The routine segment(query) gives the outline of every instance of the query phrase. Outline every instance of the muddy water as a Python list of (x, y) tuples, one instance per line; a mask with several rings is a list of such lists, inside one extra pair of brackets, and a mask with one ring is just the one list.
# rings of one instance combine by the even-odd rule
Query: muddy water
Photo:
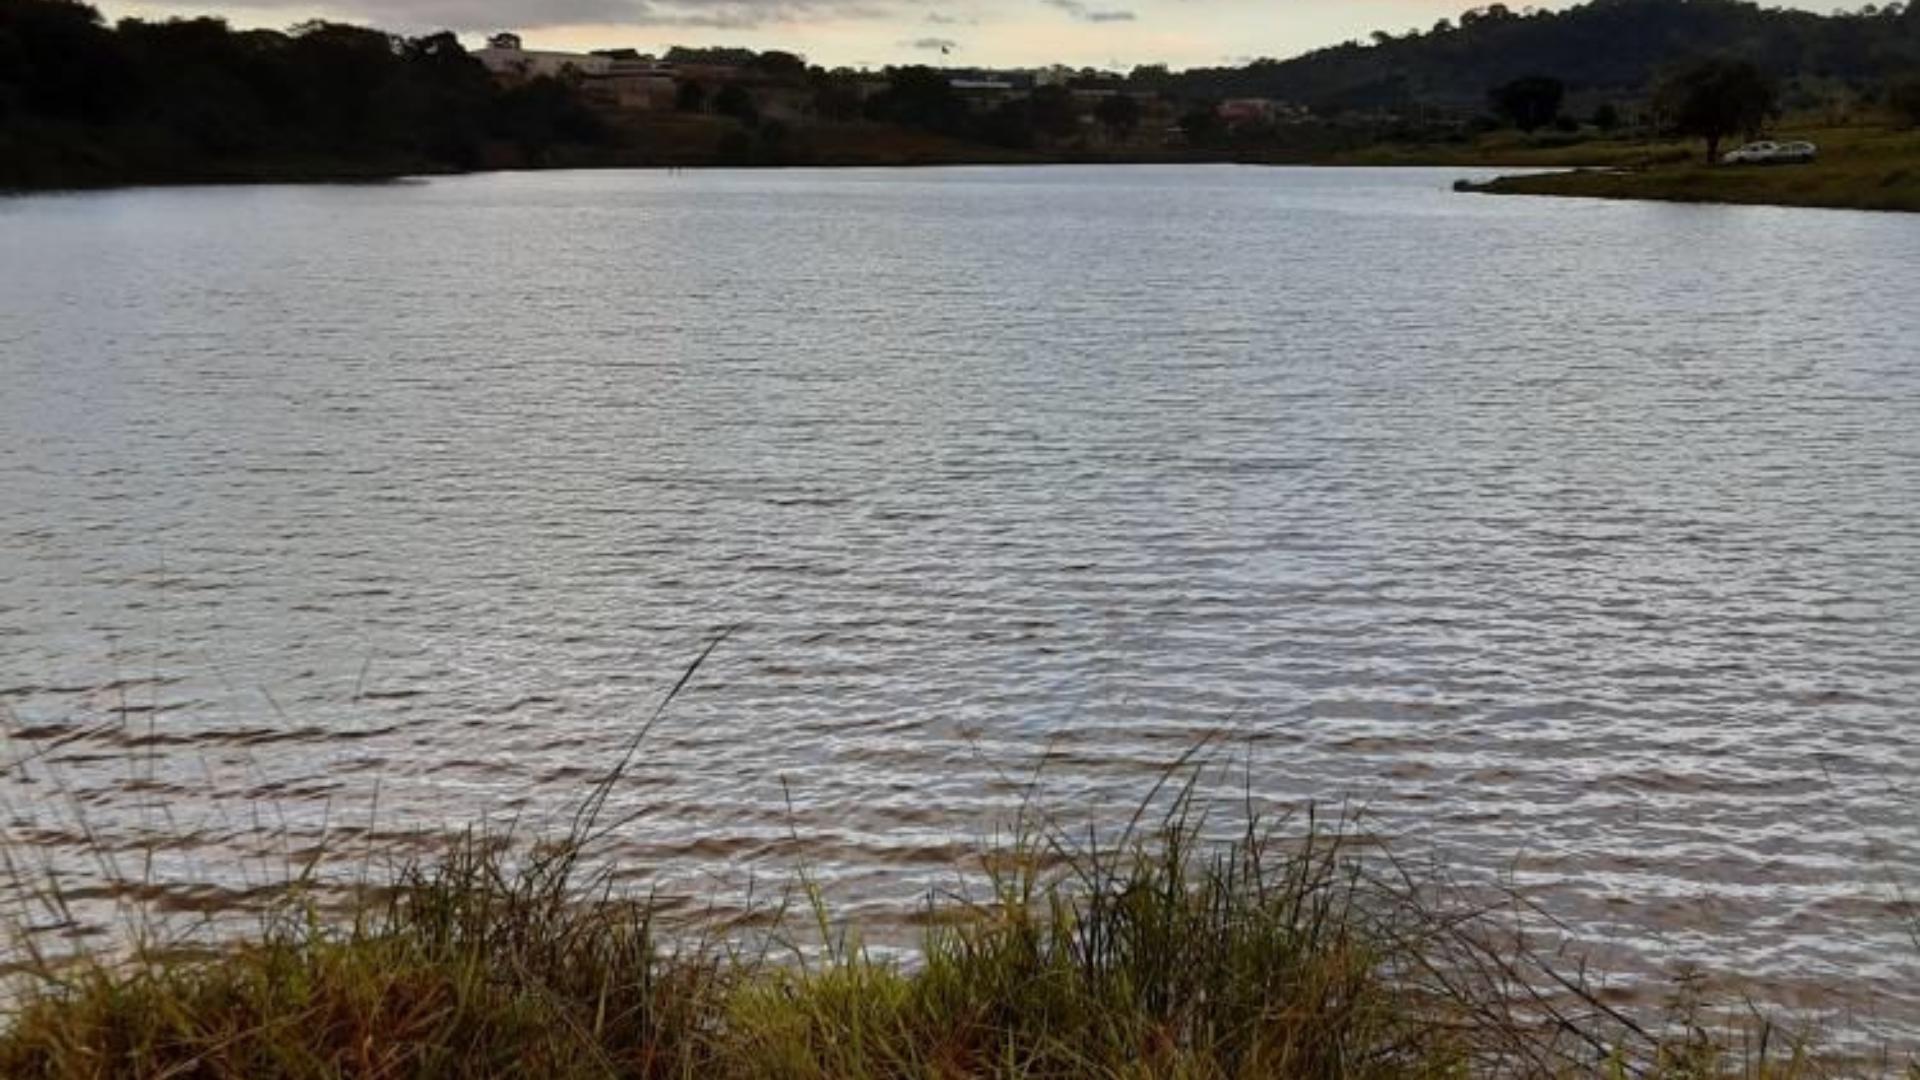
[(1920, 962), (1895, 902), (1920, 869), (1920, 307), (1910, 303), (1920, 218), (1812, 211), (1502, 200), (1448, 194), (1452, 173), (1134, 168), (486, 176), (380, 186), (141, 191), (0, 201), (0, 808), (15, 857), (85, 900), (77, 924), (12, 897), (9, 912), (50, 934), (109, 934), (125, 880), (177, 913), (232, 910), (323, 844), (353, 853), (371, 822), (390, 843), (487, 817), (539, 820), (569, 808), (718, 628), (739, 627), (664, 719), (613, 800), (622, 866), (676, 894), (724, 903), (805, 859), (846, 911), (882, 923), (908, 915), (1040, 775), (1041, 798), (1064, 816), (1111, 820), (1182, 750), (1213, 733), (1269, 807), (1348, 797), (1409, 847), (1512, 880), (1631, 970), (1670, 975), (1685, 960), (1753, 976), (1761, 1000), (1870, 1008), (1886, 1030), (1920, 1033)]

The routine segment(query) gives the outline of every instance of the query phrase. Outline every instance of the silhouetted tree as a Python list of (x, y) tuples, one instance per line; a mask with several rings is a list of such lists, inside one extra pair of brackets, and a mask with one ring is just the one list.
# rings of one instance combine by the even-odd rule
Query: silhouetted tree
[(0, 110), (24, 112), (91, 123), (107, 123), (129, 107), (137, 89), (122, 42), (102, 25), (99, 14), (92, 6), (67, 0), (0, 0)]
[(718, 141), (715, 152), (720, 162), (727, 165), (743, 165), (752, 163), (754, 151), (754, 142), (750, 133), (740, 128), (728, 128)]
[(1524, 132), (1530, 132), (1552, 123), (1558, 116), (1566, 91), (1564, 83), (1557, 79), (1544, 76), (1525, 76), (1497, 86), (1489, 92), (1489, 102), (1494, 110)]
[(776, 119), (770, 119), (762, 122), (759, 127), (758, 134), (763, 155), (770, 161), (780, 161), (786, 158), (791, 133), (786, 123)]
[(1118, 93), (1101, 99), (1095, 110), (1096, 119), (1118, 140), (1128, 139), (1138, 127), (1142, 116), (1142, 109), (1138, 100), (1128, 94)]
[(695, 113), (704, 111), (706, 102), (706, 91), (701, 84), (693, 80), (687, 80), (679, 83), (676, 89), (675, 103), (677, 111)]
[(1049, 84), (1035, 88), (1029, 98), (1031, 121), (1034, 130), (1053, 138), (1063, 138), (1073, 133), (1078, 125), (1078, 111), (1070, 91), (1063, 85)]
[(754, 127), (759, 121), (758, 109), (750, 93), (743, 86), (729, 82), (713, 98), (714, 111), (737, 120), (747, 127)]
[(1598, 129), (1604, 132), (1611, 132), (1621, 127), (1621, 117), (1617, 108), (1613, 103), (1609, 102), (1602, 104), (1596, 108), (1591, 117), (1591, 123)]
[(966, 127), (967, 107), (953, 91), (947, 75), (929, 67), (917, 65), (888, 69), (889, 84), (887, 90), (867, 100), (866, 107), (869, 118), (889, 121), (948, 135), (960, 135)]
[(1211, 146), (1218, 142), (1225, 133), (1225, 126), (1215, 105), (1203, 104), (1186, 111), (1180, 118), (1178, 124), (1187, 142), (1192, 146), (1201, 147)]
[(1920, 73), (1896, 80), (1888, 86), (1886, 94), (1887, 105), (1897, 117), (1910, 126), (1920, 126)]
[(1694, 63), (1665, 78), (1656, 91), (1655, 100), (1676, 133), (1704, 138), (1708, 163), (1717, 163), (1719, 143), (1728, 135), (1757, 133), (1773, 110), (1777, 92), (1773, 84), (1757, 66), (1748, 61), (1717, 58)]
[(504, 91), (497, 104), (494, 127), (497, 134), (514, 142), (530, 162), (546, 161), (554, 149), (561, 144), (595, 144), (607, 138), (605, 122), (581, 100), (571, 85), (559, 78), (539, 77)]
[(768, 50), (758, 54), (748, 66), (775, 78), (788, 81), (797, 82), (806, 76), (807, 70), (806, 61), (800, 55), (780, 50)]
[(812, 104), (814, 113), (825, 119), (837, 121), (850, 120), (860, 116), (862, 100), (855, 77), (848, 73), (822, 71), (816, 68), (810, 77), (813, 89)]
[(1127, 76), (1127, 81), (1133, 89), (1143, 91), (1156, 91), (1166, 86), (1172, 77), (1166, 64), (1145, 64), (1135, 66)]
[(1033, 145), (1035, 132), (1030, 101), (1023, 98), (1001, 102), (983, 114), (975, 117), (967, 127), (967, 136), (978, 141), (1012, 149), (1026, 149)]

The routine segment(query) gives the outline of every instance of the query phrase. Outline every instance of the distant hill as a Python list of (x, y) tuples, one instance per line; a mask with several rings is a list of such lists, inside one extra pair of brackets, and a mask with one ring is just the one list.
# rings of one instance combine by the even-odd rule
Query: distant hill
[(1284, 61), (1259, 60), (1245, 67), (1192, 69), (1173, 73), (1144, 69), (1135, 76), (1183, 98), (1267, 97), (1305, 104), (1319, 111), (1404, 108), (1415, 105), (1469, 109), (1483, 106), (1490, 86), (1531, 74), (1558, 77), (1576, 97), (1640, 97), (1666, 66), (1705, 55), (1729, 55), (1752, 60), (1779, 79), (1869, 89), (1901, 73), (1920, 72), (1920, 1), (1827, 16), (1796, 9), (1770, 9), (1737, 0), (1598, 0), (1563, 11), (1515, 12), (1498, 3), (1405, 35), (1375, 33), (1372, 44), (1348, 43)]

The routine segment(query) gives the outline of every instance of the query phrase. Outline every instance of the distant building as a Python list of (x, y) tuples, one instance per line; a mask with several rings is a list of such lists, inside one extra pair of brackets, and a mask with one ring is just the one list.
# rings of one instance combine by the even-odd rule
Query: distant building
[(1284, 123), (1298, 120), (1307, 116), (1307, 110), (1297, 105), (1265, 98), (1239, 98), (1222, 101), (1215, 112), (1230, 127), (1252, 124)]
[(519, 40), (512, 35), (501, 34), (491, 39), (487, 47), (472, 53), (496, 78), (524, 80), (542, 77), (561, 77), (570, 73), (585, 76), (606, 75), (615, 61), (600, 55), (501, 47), (493, 44), (507, 39)]
[(741, 66), (727, 63), (699, 61), (680, 61), (672, 64), (676, 77), (683, 81), (697, 82), (711, 90), (729, 83), (747, 84), (755, 81), (756, 74)]
[(1231, 125), (1264, 122), (1272, 119), (1274, 103), (1270, 100), (1259, 98), (1224, 99), (1218, 106), (1216, 112), (1220, 119)]
[(677, 94), (676, 73), (674, 67), (631, 49), (619, 49), (597, 53), (610, 61), (606, 70), (587, 79), (586, 90), (604, 104), (624, 111), (671, 111), (675, 106)]
[(663, 111), (673, 109), (676, 95), (676, 73), (672, 67), (630, 48), (583, 53), (523, 49), (517, 35), (503, 33), (490, 37), (488, 46), (472, 54), (499, 80), (512, 83), (543, 77), (579, 79), (585, 97), (602, 107), (627, 111)]
[(972, 99), (976, 102), (1024, 97), (1032, 92), (1035, 82), (1032, 73), (1015, 71), (969, 70), (946, 71), (949, 88), (962, 97)]
[(1096, 75), (1098, 76), (1075, 76), (1067, 79), (1063, 83), (1075, 99), (1082, 100), (1096, 100), (1118, 96), (1127, 91), (1127, 85), (1124, 80), (1114, 76)]

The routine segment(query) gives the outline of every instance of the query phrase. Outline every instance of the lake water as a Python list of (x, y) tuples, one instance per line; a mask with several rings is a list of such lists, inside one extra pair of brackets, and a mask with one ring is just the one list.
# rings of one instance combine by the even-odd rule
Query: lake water
[[(1920, 957), (1896, 900), (1920, 878), (1920, 470), (1920, 216), (1496, 198), (1449, 193), (1456, 172), (1140, 167), (493, 175), (370, 186), (155, 190), (0, 200), (0, 810), (14, 855), (107, 909), (124, 877), (175, 912), (232, 907), (322, 840), (353, 851), (370, 819), (389, 837), (568, 809), (717, 629), (739, 627), (665, 716), (615, 800), (622, 862), (675, 894), (724, 901), (807, 860), (845, 912), (881, 924), (909, 913), (1015, 805), (1038, 764), (1042, 800), (1067, 820), (1111, 818), (1145, 794), (1159, 768), (1211, 732), (1268, 806), (1351, 798), (1406, 850), (1506, 874), (1631, 971), (1742, 970), (1761, 1001), (1865, 1008), (1886, 1031), (1920, 1034)], [(16, 904), (45, 933), (100, 933)]]

